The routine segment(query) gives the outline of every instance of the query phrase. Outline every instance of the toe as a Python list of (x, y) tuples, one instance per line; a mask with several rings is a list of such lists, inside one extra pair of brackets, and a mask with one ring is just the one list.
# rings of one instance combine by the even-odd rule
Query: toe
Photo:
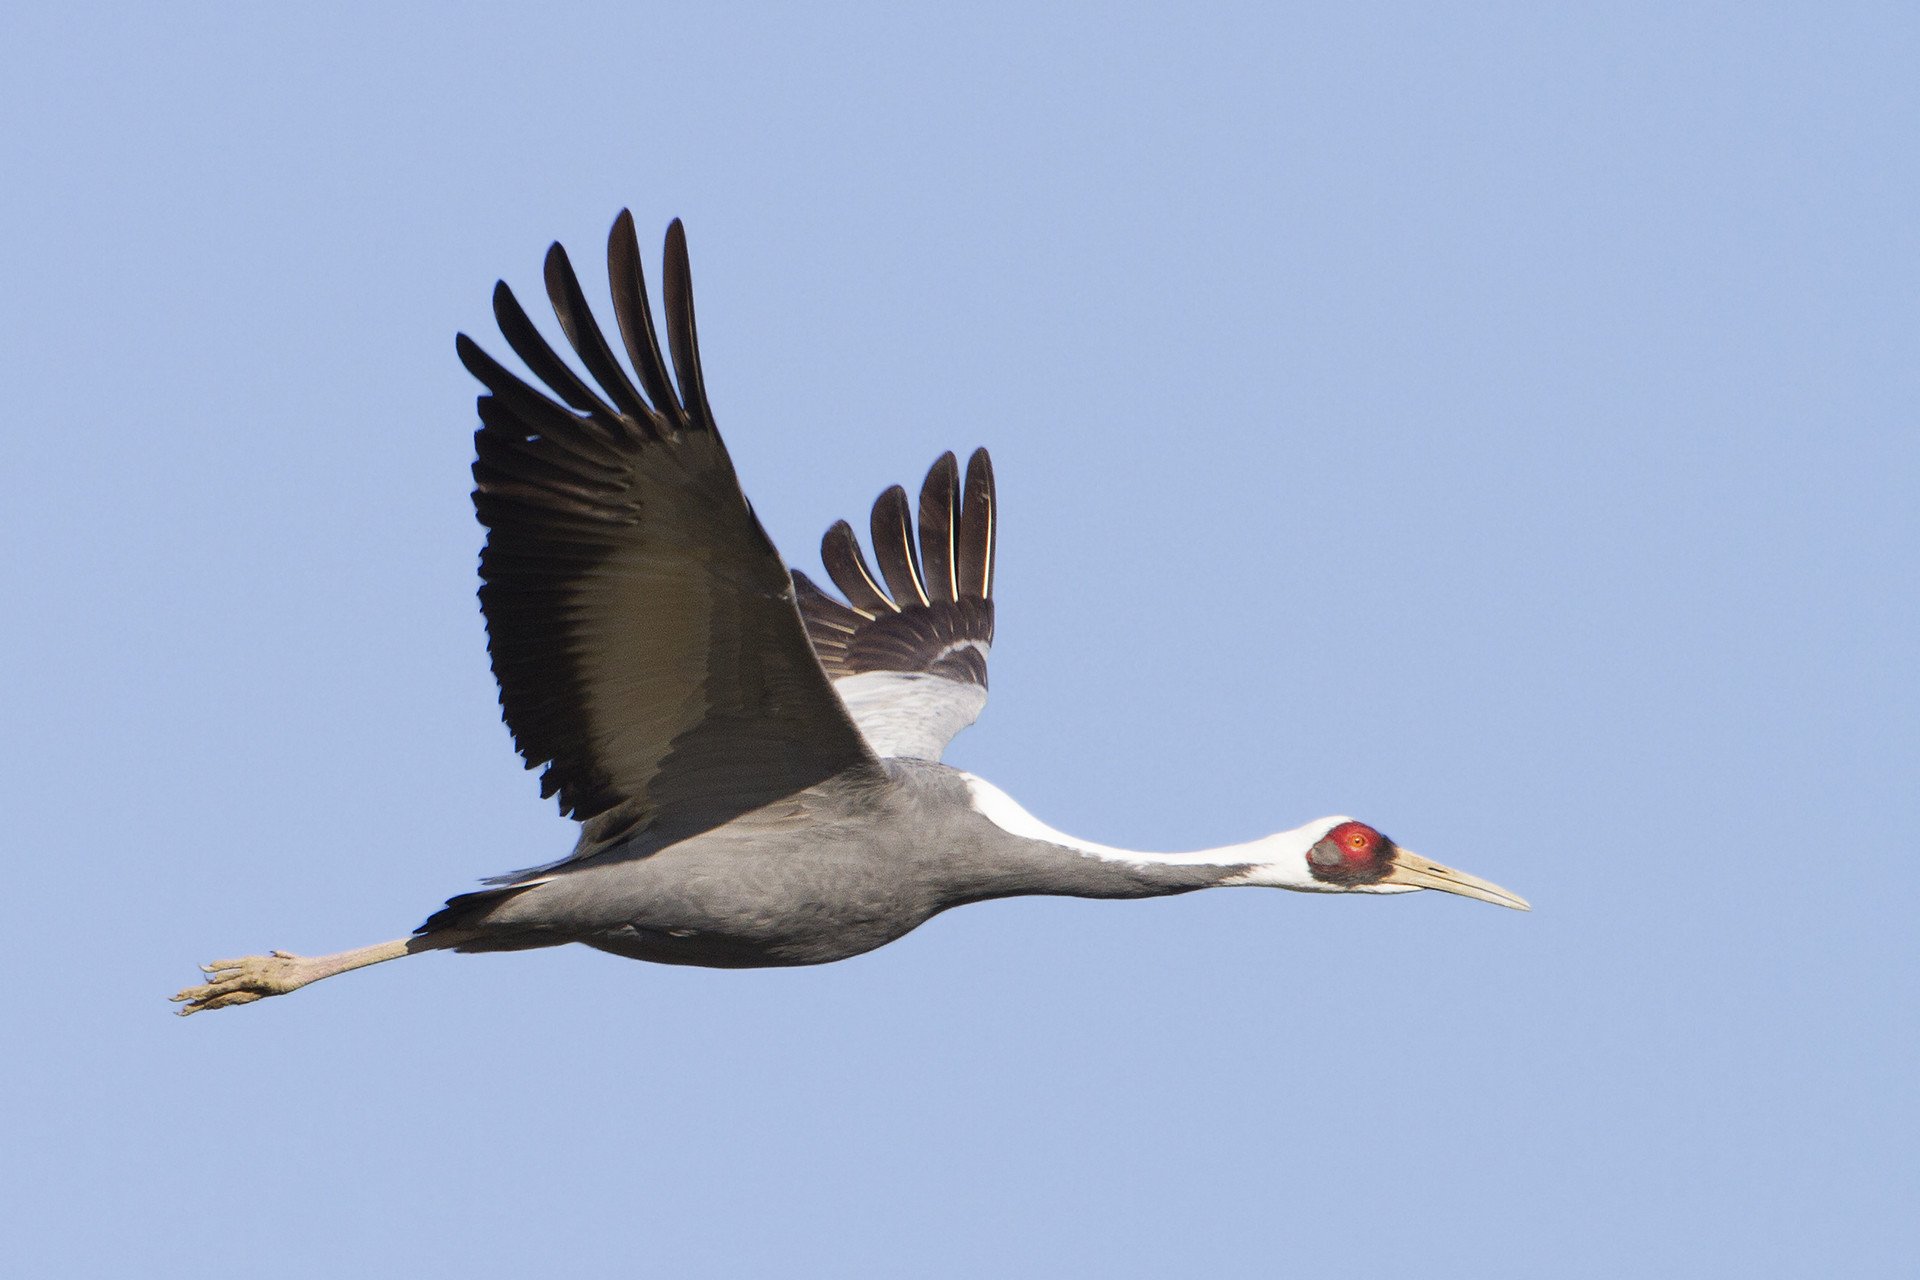
[(199, 1009), (214, 1009), (254, 1002), (264, 998), (264, 994), (256, 991), (240, 990), (221, 993), (209, 1000), (200, 1003)]
[(276, 950), (264, 956), (251, 956), (216, 961), (199, 967), (208, 980), (203, 984), (186, 988), (171, 998), (184, 1006), (178, 1012), (186, 1014), (247, 1003), (294, 990), (313, 979), (307, 968), (312, 964), (290, 953)]

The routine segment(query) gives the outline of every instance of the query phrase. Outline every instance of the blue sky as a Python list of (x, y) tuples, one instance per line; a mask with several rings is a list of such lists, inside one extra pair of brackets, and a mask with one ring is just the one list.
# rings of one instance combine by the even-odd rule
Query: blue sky
[[(0, 242), (5, 408), (6, 938), (14, 1045), (0, 1060), (10, 1269), (73, 1277), (627, 1274), (1265, 1276), (1911, 1275), (1916, 1263), (1916, 642), (1920, 21), (1901, 5), (1349, 5), (1224, 7), (546, 6), (12, 6), (0, 22)], [(1004, 506), (993, 705), (952, 754), (1063, 830), (1147, 849), (1220, 845), (1338, 811), (1532, 898), (1531, 916), (1437, 895), (1332, 900), (1249, 890), (1146, 903), (1006, 902), (957, 911), (869, 957), (812, 971), (724, 973), (646, 967), (579, 949), (393, 964), (256, 1007), (178, 1022), (163, 999), (215, 955), (341, 949), (398, 935), (481, 876), (555, 856), (571, 839), (500, 727), (473, 591), (478, 534), (467, 500), (474, 388), (452, 356), (456, 329), (488, 340), (495, 277), (535, 294), (549, 239), (591, 263), (620, 207), (632, 206), (651, 255), (670, 216), (688, 221), (711, 397), (758, 512), (792, 561), (811, 568), (819, 532), (948, 449), (992, 448)]]

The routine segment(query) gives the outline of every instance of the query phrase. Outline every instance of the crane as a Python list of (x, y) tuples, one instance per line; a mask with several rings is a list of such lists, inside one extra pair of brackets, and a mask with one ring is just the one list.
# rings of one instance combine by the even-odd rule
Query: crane
[(1150, 853), (1095, 844), (1048, 827), (990, 782), (939, 762), (950, 739), (977, 718), (987, 699), (998, 512), (990, 455), (940, 456), (913, 499), (895, 484), (871, 508), (870, 558), (845, 520), (827, 530), (820, 557), (836, 594), (786, 565), (746, 500), (716, 426), (701, 373), (684, 227), (675, 219), (665, 236), (663, 288), (668, 360), (664, 358), (629, 211), (614, 222), (606, 254), (614, 314), (629, 373), (591, 312), (564, 248), (549, 248), (543, 280), (559, 325), (591, 384), (549, 345), (503, 281), (492, 301), (501, 334), (543, 392), (459, 334), (456, 353), (480, 383), (473, 502), (486, 533), (479, 594), (504, 717), (520, 754), (580, 831), (570, 854), (453, 897), (408, 937), (320, 957), (276, 951), (200, 966), (205, 980), (171, 997), (188, 1014), (254, 1002), (348, 971), (426, 951), (497, 952), (579, 943), (630, 959), (729, 968), (820, 964), (859, 955), (899, 938), (947, 908), (1020, 894), (1139, 899), (1231, 885), (1377, 895), (1434, 889), (1520, 910), (1529, 904), (1501, 887), (1419, 856), (1358, 819), (1335, 815), (1244, 843), (1192, 852)]

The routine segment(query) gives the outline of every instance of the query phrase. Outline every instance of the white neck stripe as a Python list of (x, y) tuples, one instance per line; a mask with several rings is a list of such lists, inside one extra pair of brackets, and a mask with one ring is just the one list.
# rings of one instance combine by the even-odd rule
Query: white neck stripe
[(1246, 843), (1182, 853), (1159, 853), (1123, 849), (1082, 840), (1054, 829), (1032, 815), (999, 788), (972, 774), (962, 774), (969, 789), (972, 807), (1008, 833), (1065, 847), (1092, 858), (1141, 866), (1246, 866), (1250, 869), (1228, 883), (1316, 890), (1330, 888), (1314, 880), (1307, 868), (1306, 853), (1325, 832), (1346, 818), (1332, 817)]

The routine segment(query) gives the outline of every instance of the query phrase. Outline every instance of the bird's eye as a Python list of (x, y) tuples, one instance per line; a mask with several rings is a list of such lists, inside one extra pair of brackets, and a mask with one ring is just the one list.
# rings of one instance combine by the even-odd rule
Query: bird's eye
[(1367, 837), (1361, 831), (1353, 831), (1347, 837), (1347, 845), (1356, 851), (1364, 849), (1368, 843)]

